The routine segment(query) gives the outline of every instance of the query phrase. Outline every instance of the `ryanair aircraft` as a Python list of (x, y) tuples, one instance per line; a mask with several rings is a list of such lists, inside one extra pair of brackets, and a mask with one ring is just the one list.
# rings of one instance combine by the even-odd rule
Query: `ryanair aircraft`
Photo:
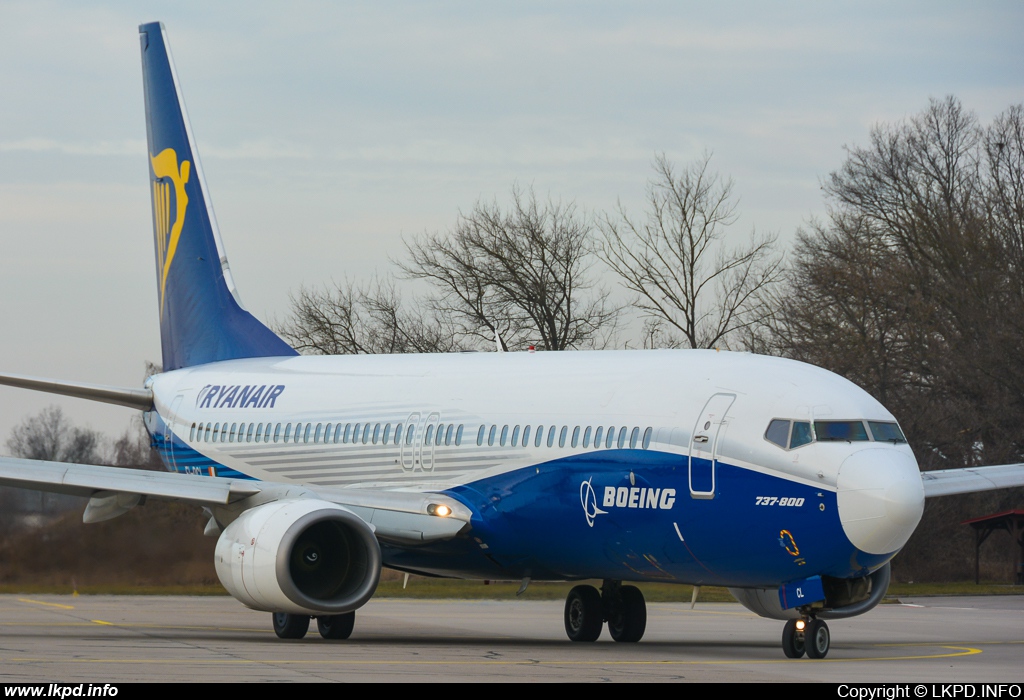
[(137, 390), (5, 375), (1, 383), (137, 408), (169, 473), (0, 458), (0, 484), (89, 497), (85, 523), (114, 518), (153, 497), (202, 504), (210, 514), (205, 533), (217, 537), (216, 572), (228, 592), (250, 608), (271, 613), (278, 637), (302, 638), (314, 618), (322, 637), (347, 639), (358, 610), (374, 593), (383, 567), (430, 576), (516, 580), (602, 580), (601, 588), (578, 584), (567, 596), (563, 623), (571, 641), (593, 642), (606, 626), (615, 642), (638, 642), (646, 629), (644, 596), (631, 582), (653, 581), (729, 587), (739, 602), (759, 615), (785, 621), (781, 644), (787, 657), (825, 657), (831, 644), (827, 621), (866, 613), (880, 602), (890, 580), (890, 563), (917, 527), (926, 497), (1024, 485), (1024, 464), (922, 473), (893, 415), (859, 387), (823, 369), (779, 358), (717, 351), (540, 352), (372, 356), (302, 357), (239, 304), (163, 28), (154, 22), (140, 27), (148, 137), (163, 371)]

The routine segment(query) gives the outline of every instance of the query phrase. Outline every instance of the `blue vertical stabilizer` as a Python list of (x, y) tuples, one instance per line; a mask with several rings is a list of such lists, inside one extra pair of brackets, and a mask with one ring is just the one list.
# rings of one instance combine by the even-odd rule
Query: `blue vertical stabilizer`
[(228, 359), (297, 355), (292, 348), (239, 304), (211, 204), (162, 23), (140, 25), (140, 33), (149, 152), (148, 156), (154, 219), (158, 294), (164, 371)]

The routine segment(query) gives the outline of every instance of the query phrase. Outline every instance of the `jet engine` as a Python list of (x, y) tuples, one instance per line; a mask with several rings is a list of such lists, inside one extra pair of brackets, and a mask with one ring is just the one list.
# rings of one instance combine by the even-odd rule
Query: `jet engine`
[(345, 613), (361, 607), (372, 595), (379, 581), (382, 566), (380, 549), (372, 528), (353, 512), (336, 504), (314, 499), (292, 499), (260, 505), (244, 512), (225, 529), (219, 538), (215, 552), (215, 567), (219, 579), (231, 595), (249, 607), (261, 611), (311, 615)]
[[(867, 576), (850, 579), (842, 579), (824, 576), (822, 581), (826, 599), (820, 606), (814, 606), (814, 616), (823, 619), (840, 619), (856, 616), (867, 612), (879, 604), (887, 591), (891, 574), (889, 562)], [(743, 606), (762, 617), (781, 620), (796, 619), (803, 617), (797, 608), (782, 609), (778, 589), (751, 589), (729, 588), (730, 592)]]

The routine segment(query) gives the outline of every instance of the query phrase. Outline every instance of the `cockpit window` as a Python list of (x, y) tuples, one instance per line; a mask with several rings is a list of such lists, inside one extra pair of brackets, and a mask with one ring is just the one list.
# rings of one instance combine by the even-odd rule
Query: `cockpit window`
[(814, 437), (812, 432), (810, 423), (806, 421), (795, 421), (790, 441), (790, 448), (792, 449), (809, 443), (813, 441)]
[(875, 441), (884, 442), (891, 442), (895, 443), (906, 442), (906, 439), (896, 423), (884, 422), (877, 422), (869, 421), (868, 425)]
[(862, 421), (815, 421), (814, 430), (817, 441), (868, 441), (869, 437)]
[[(811, 422), (780, 419), (772, 419), (764, 435), (766, 440), (784, 449), (794, 449), (815, 442), (843, 441), (848, 442), (873, 440), (877, 442), (906, 443), (906, 439), (896, 422), (886, 422), (852, 420), (846, 421), (813, 421), (813, 431)], [(870, 430), (870, 436), (865, 426), (865, 422)]]
[(765, 439), (785, 449), (788, 445), (790, 426), (790, 421), (776, 419), (771, 421), (765, 434)]

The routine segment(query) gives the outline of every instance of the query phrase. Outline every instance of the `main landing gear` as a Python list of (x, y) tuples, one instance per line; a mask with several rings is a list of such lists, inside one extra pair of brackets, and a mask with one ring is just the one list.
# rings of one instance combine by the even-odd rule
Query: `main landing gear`
[(782, 645), (785, 655), (790, 658), (800, 658), (806, 653), (809, 658), (822, 659), (827, 655), (830, 647), (830, 632), (825, 621), (811, 617), (789, 620), (785, 625), (782, 636)]
[(600, 636), (603, 625), (607, 621), (610, 635), (616, 642), (638, 642), (644, 634), (647, 616), (645, 600), (640, 590), (634, 586), (628, 585), (623, 586), (620, 581), (604, 580), (600, 592), (590, 585), (580, 585), (573, 588), (567, 596), (564, 614), (565, 631), (570, 640), (580, 642), (594, 642)]
[[(354, 629), (355, 611), (336, 615), (326, 615), (316, 617), (318, 630), (323, 639), (337, 640), (348, 639)], [(307, 634), (311, 620), (310, 616), (284, 613), (273, 613), (273, 629), (280, 639), (302, 639)]]

